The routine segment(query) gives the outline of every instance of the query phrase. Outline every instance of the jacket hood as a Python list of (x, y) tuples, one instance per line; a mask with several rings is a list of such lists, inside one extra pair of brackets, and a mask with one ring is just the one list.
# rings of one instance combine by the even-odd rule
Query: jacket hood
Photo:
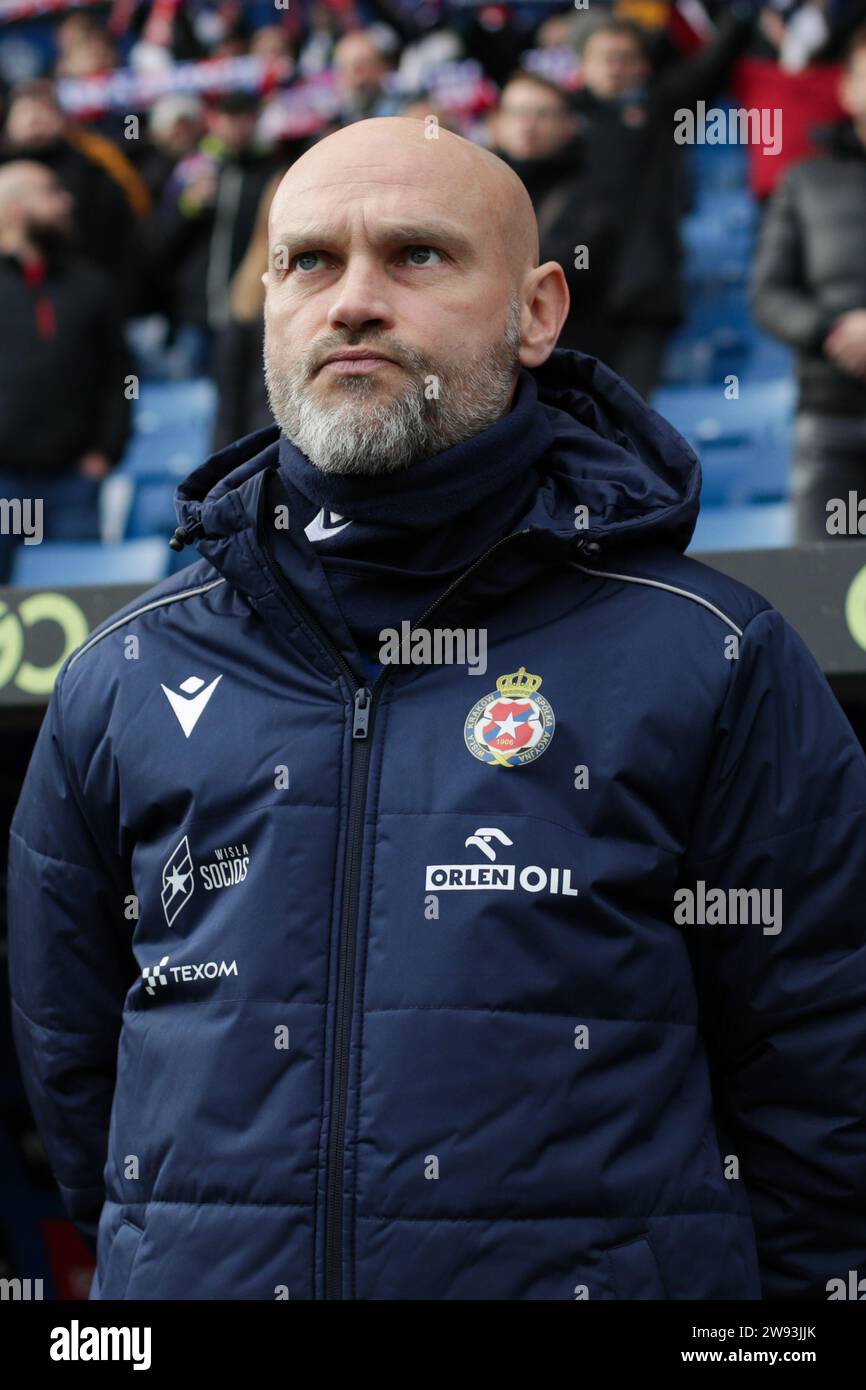
[[(682, 435), (653, 409), (619, 376), (599, 360), (576, 350), (556, 349), (546, 363), (532, 371), (540, 403), (552, 426), (552, 444), (539, 465), (540, 487), (524, 525), (554, 541), (556, 552), (580, 536), (607, 544), (637, 541), (685, 550), (692, 536), (699, 507), (701, 472), (697, 456)], [(229, 538), (253, 522), (264, 475), (278, 466), (280, 428), (275, 422), (214, 453), (178, 486), (175, 501), (178, 518), (185, 531), (192, 533), (201, 552), (216, 564)], [(576, 522), (578, 506), (587, 509)]]

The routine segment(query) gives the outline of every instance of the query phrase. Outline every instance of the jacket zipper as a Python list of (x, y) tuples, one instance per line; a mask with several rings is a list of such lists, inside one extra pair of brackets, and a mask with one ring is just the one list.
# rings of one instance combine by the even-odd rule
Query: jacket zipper
[[(370, 687), (359, 685), (352, 670), (317, 619), (290, 584), (272, 553), (269, 534), (263, 524), (267, 488), (262, 486), (257, 527), (268, 566), (289, 606), (301, 615), (325, 645), (342, 672), (353, 695), (352, 749), (349, 788), (349, 824), (343, 885), (330, 1117), (326, 1178), (325, 1221), (325, 1299), (342, 1299), (343, 1213), (342, 1191), (344, 1178), (346, 1116), (359, 899), (364, 812), (366, 808), (375, 693), (388, 679), (395, 665), (386, 666)], [(530, 530), (526, 528), (500, 539), (459, 576), (409, 629), (415, 631), (463, 585), (492, 554)]]

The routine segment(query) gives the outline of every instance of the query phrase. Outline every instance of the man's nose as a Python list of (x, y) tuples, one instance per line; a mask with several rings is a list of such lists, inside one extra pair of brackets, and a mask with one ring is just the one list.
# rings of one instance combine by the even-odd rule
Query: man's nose
[(365, 258), (348, 264), (335, 292), (335, 296), (328, 313), (329, 324), (332, 328), (343, 327), (356, 331), (372, 321), (392, 328), (394, 320), (387, 289), (387, 282), (384, 270), (378, 269)]

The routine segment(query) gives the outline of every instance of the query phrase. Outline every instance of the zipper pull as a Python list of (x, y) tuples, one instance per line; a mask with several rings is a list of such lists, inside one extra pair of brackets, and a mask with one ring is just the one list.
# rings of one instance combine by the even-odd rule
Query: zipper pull
[(360, 687), (355, 691), (354, 702), (354, 714), (352, 735), (353, 739), (362, 739), (367, 738), (371, 704), (371, 691), (365, 687)]
[(203, 523), (199, 519), (188, 526), (178, 526), (167, 544), (175, 551), (181, 551), (187, 544), (191, 544), (195, 536), (204, 531)]

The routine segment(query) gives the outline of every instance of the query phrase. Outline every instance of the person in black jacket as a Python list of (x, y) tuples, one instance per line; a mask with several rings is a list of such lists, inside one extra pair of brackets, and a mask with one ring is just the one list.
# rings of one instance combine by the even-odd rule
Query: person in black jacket
[(605, 331), (605, 294), (613, 269), (609, 252), (614, 243), (614, 223), (612, 213), (587, 176), (585, 141), (576, 131), (577, 119), (568, 93), (541, 75), (525, 70), (516, 72), (503, 89), (500, 104), (490, 121), (494, 152), (518, 174), (530, 195), (538, 223), (542, 261), (555, 260), (563, 267), (570, 292), (569, 310), (557, 346), (593, 352), (592, 344), (601, 344)]
[(585, 153), (585, 176), (595, 203), (606, 208), (605, 253), (616, 260), (605, 296), (605, 314), (593, 335), (580, 342), (581, 349), (603, 359), (647, 397), (659, 381), (667, 340), (683, 318), (682, 253), (678, 225), (690, 202), (683, 147), (673, 140), (675, 111), (712, 98), (722, 87), (736, 58), (747, 48), (755, 29), (755, 6), (748, 0), (735, 0), (720, 23), (715, 40), (689, 61), (674, 64), (653, 77), (646, 33), (629, 19), (605, 18), (590, 26), (580, 45), (584, 85), (574, 96)]
[(74, 240), (78, 252), (106, 272), (126, 314), (133, 311), (142, 246), (141, 232), (128, 197), (106, 168), (77, 146), (73, 137), (74, 131), (60, 105), (53, 83), (47, 79), (36, 79), (14, 88), (9, 98), (0, 156), (4, 161), (34, 160), (51, 170), (72, 197), (74, 206)]
[(41, 513), (40, 533), (31, 539), (97, 538), (99, 484), (121, 457), (129, 432), (131, 409), (126, 386), (132, 364), (107, 277), (73, 250), (72, 199), (55, 174), (35, 162), (17, 161), (0, 168), (0, 431), (0, 495), (10, 506), (4, 509), (0, 548), (0, 583), (8, 580), (14, 545), (23, 538), (6, 523), (16, 510), (24, 516), (24, 498)]
[(278, 172), (264, 189), (255, 227), (245, 255), (232, 280), (230, 295), (231, 321), (215, 337), (213, 359), (213, 377), (217, 390), (217, 406), (211, 443), (212, 453), (273, 422), (263, 370), (264, 307), (265, 293), (263, 280), (268, 268), (268, 220), (271, 201), (284, 175)]
[(256, 137), (258, 99), (253, 93), (237, 92), (218, 97), (210, 117), (210, 129), (194, 154), (182, 161), (167, 185), (160, 214), (162, 262), (171, 285), (172, 324), (183, 326), (193, 346), (193, 371), (208, 371), (212, 364), (213, 335), (230, 324), (229, 285), (250, 241), (263, 191), (279, 164), (275, 153), (258, 147)]
[(827, 540), (828, 502), (863, 487), (866, 476), (866, 26), (853, 36), (838, 95), (851, 118), (823, 132), (827, 153), (798, 162), (786, 174), (765, 215), (751, 277), (752, 308), (758, 323), (797, 350), (798, 401), (792, 479), (797, 537), (801, 540)]

